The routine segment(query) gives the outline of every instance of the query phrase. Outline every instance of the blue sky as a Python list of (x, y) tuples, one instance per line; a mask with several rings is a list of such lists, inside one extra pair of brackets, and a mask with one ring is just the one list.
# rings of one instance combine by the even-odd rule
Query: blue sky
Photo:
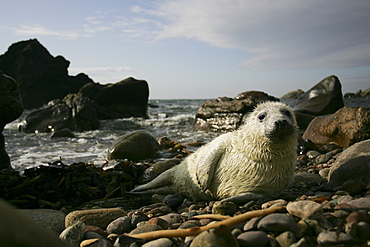
[(370, 0), (257, 0), (159, 0), (155, 1), (145, 0), (20, 0), (8, 1), (0, 0), (1, 5), (0, 26), (0, 54), (4, 54), (12, 43), (33, 38), (37, 38), (49, 51), (53, 56), (61, 55), (70, 61), (69, 74), (74, 75), (83, 72), (89, 75), (95, 82), (106, 83), (114, 83), (130, 76), (148, 81), (150, 89), (150, 98), (215, 98), (221, 96), (233, 97), (242, 92), (252, 90), (260, 90), (277, 97), (299, 88), (306, 91), (325, 77), (333, 74), (338, 76), (342, 84), (342, 93), (353, 92), (370, 87)]

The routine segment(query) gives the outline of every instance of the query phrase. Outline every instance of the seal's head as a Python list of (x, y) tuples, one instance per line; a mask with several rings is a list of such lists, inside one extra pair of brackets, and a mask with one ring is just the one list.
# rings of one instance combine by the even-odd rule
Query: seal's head
[(252, 113), (248, 117), (248, 122), (252, 122), (254, 126), (258, 125), (258, 128), (254, 128), (255, 131), (258, 130), (260, 135), (266, 137), (271, 143), (275, 144), (279, 144), (287, 142), (291, 139), (296, 137), (297, 129), (297, 125), (293, 110), (285, 104), (280, 102), (265, 102), (258, 105)]

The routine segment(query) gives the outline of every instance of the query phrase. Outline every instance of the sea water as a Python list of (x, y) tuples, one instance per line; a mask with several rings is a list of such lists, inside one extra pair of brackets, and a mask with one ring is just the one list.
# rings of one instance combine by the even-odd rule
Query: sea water
[[(78, 162), (87, 162), (92, 163), (98, 166), (106, 163), (107, 149), (111, 146), (112, 142), (122, 135), (137, 130), (147, 130), (157, 139), (163, 137), (167, 137), (174, 141), (185, 144), (195, 142), (201, 142), (206, 143), (217, 137), (220, 133), (197, 131), (192, 130), (193, 125), (198, 108), (206, 99), (193, 99), (189, 100), (150, 100), (149, 103), (155, 107), (148, 107), (149, 119), (137, 118), (127, 118), (101, 121), (101, 126), (98, 130), (81, 132), (75, 133), (76, 138), (50, 138), (52, 133), (22, 133), (18, 131), (18, 125), (29, 112), (24, 112), (20, 118), (5, 126), (3, 133), (5, 140), (5, 146), (11, 160), (12, 167), (19, 170), (41, 165), (47, 165), (52, 162), (61, 160), (65, 164), (70, 164)], [(362, 106), (366, 106), (370, 107), (370, 98), (365, 98), (361, 99), (345, 99), (345, 105), (355, 107)], [(287, 104), (294, 105), (294, 99), (286, 101)], [(194, 151), (196, 147), (188, 146), (190, 151)], [(115, 162), (110, 162), (113, 166)]]

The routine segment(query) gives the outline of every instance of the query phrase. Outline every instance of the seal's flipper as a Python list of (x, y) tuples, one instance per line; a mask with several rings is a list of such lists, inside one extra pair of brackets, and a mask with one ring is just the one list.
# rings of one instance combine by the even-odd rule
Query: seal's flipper
[(145, 190), (136, 190), (139, 186), (129, 192), (127, 193), (130, 194), (136, 195), (149, 194), (174, 194), (176, 193), (174, 189), (170, 186), (165, 186), (157, 188)]
[(226, 146), (225, 142), (221, 139), (220, 140), (220, 141), (211, 146), (213, 148), (209, 149), (211, 148), (205, 146), (203, 150), (198, 155), (198, 157), (196, 167), (196, 176), (197, 182), (202, 191), (206, 191), (209, 187), (213, 177), (217, 164), (224, 153)]
[(139, 185), (129, 192), (133, 194), (135, 194), (133, 193), (139, 194), (138, 192), (142, 192), (141, 194), (149, 194), (152, 192), (144, 192), (147, 191), (151, 191), (151, 190), (163, 187), (165, 187), (171, 184), (172, 183), (172, 179), (174, 172), (174, 170), (173, 169), (169, 169), (161, 174), (157, 177), (148, 183), (147, 184)]

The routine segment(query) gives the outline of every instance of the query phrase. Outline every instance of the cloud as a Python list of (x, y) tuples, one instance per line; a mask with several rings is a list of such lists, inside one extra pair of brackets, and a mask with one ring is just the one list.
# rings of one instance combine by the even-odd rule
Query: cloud
[(60, 31), (48, 30), (47, 28), (37, 25), (21, 25), (20, 27), (16, 28), (9, 28), (17, 35), (40, 36), (54, 36), (63, 38), (68, 39), (74, 39), (82, 36), (87, 37), (91, 36), (87, 33), (83, 33), (78, 31)]
[(305, 1), (287, 0), (281, 1), (261, 0), (257, 1), (249, 0), (181, 0), (177, 1), (162, 1), (155, 11), (136, 7), (131, 10), (136, 13), (151, 15), (156, 18), (162, 18), (162, 24), (157, 31), (157, 39), (183, 38), (201, 41), (217, 47), (242, 50), (249, 58), (239, 64), (256, 70), (264, 70), (325, 67), (330, 68), (366, 66), (370, 65), (370, 36), (368, 30), (370, 23), (370, 5), (368, 1), (322, 0), (309, 0)]

